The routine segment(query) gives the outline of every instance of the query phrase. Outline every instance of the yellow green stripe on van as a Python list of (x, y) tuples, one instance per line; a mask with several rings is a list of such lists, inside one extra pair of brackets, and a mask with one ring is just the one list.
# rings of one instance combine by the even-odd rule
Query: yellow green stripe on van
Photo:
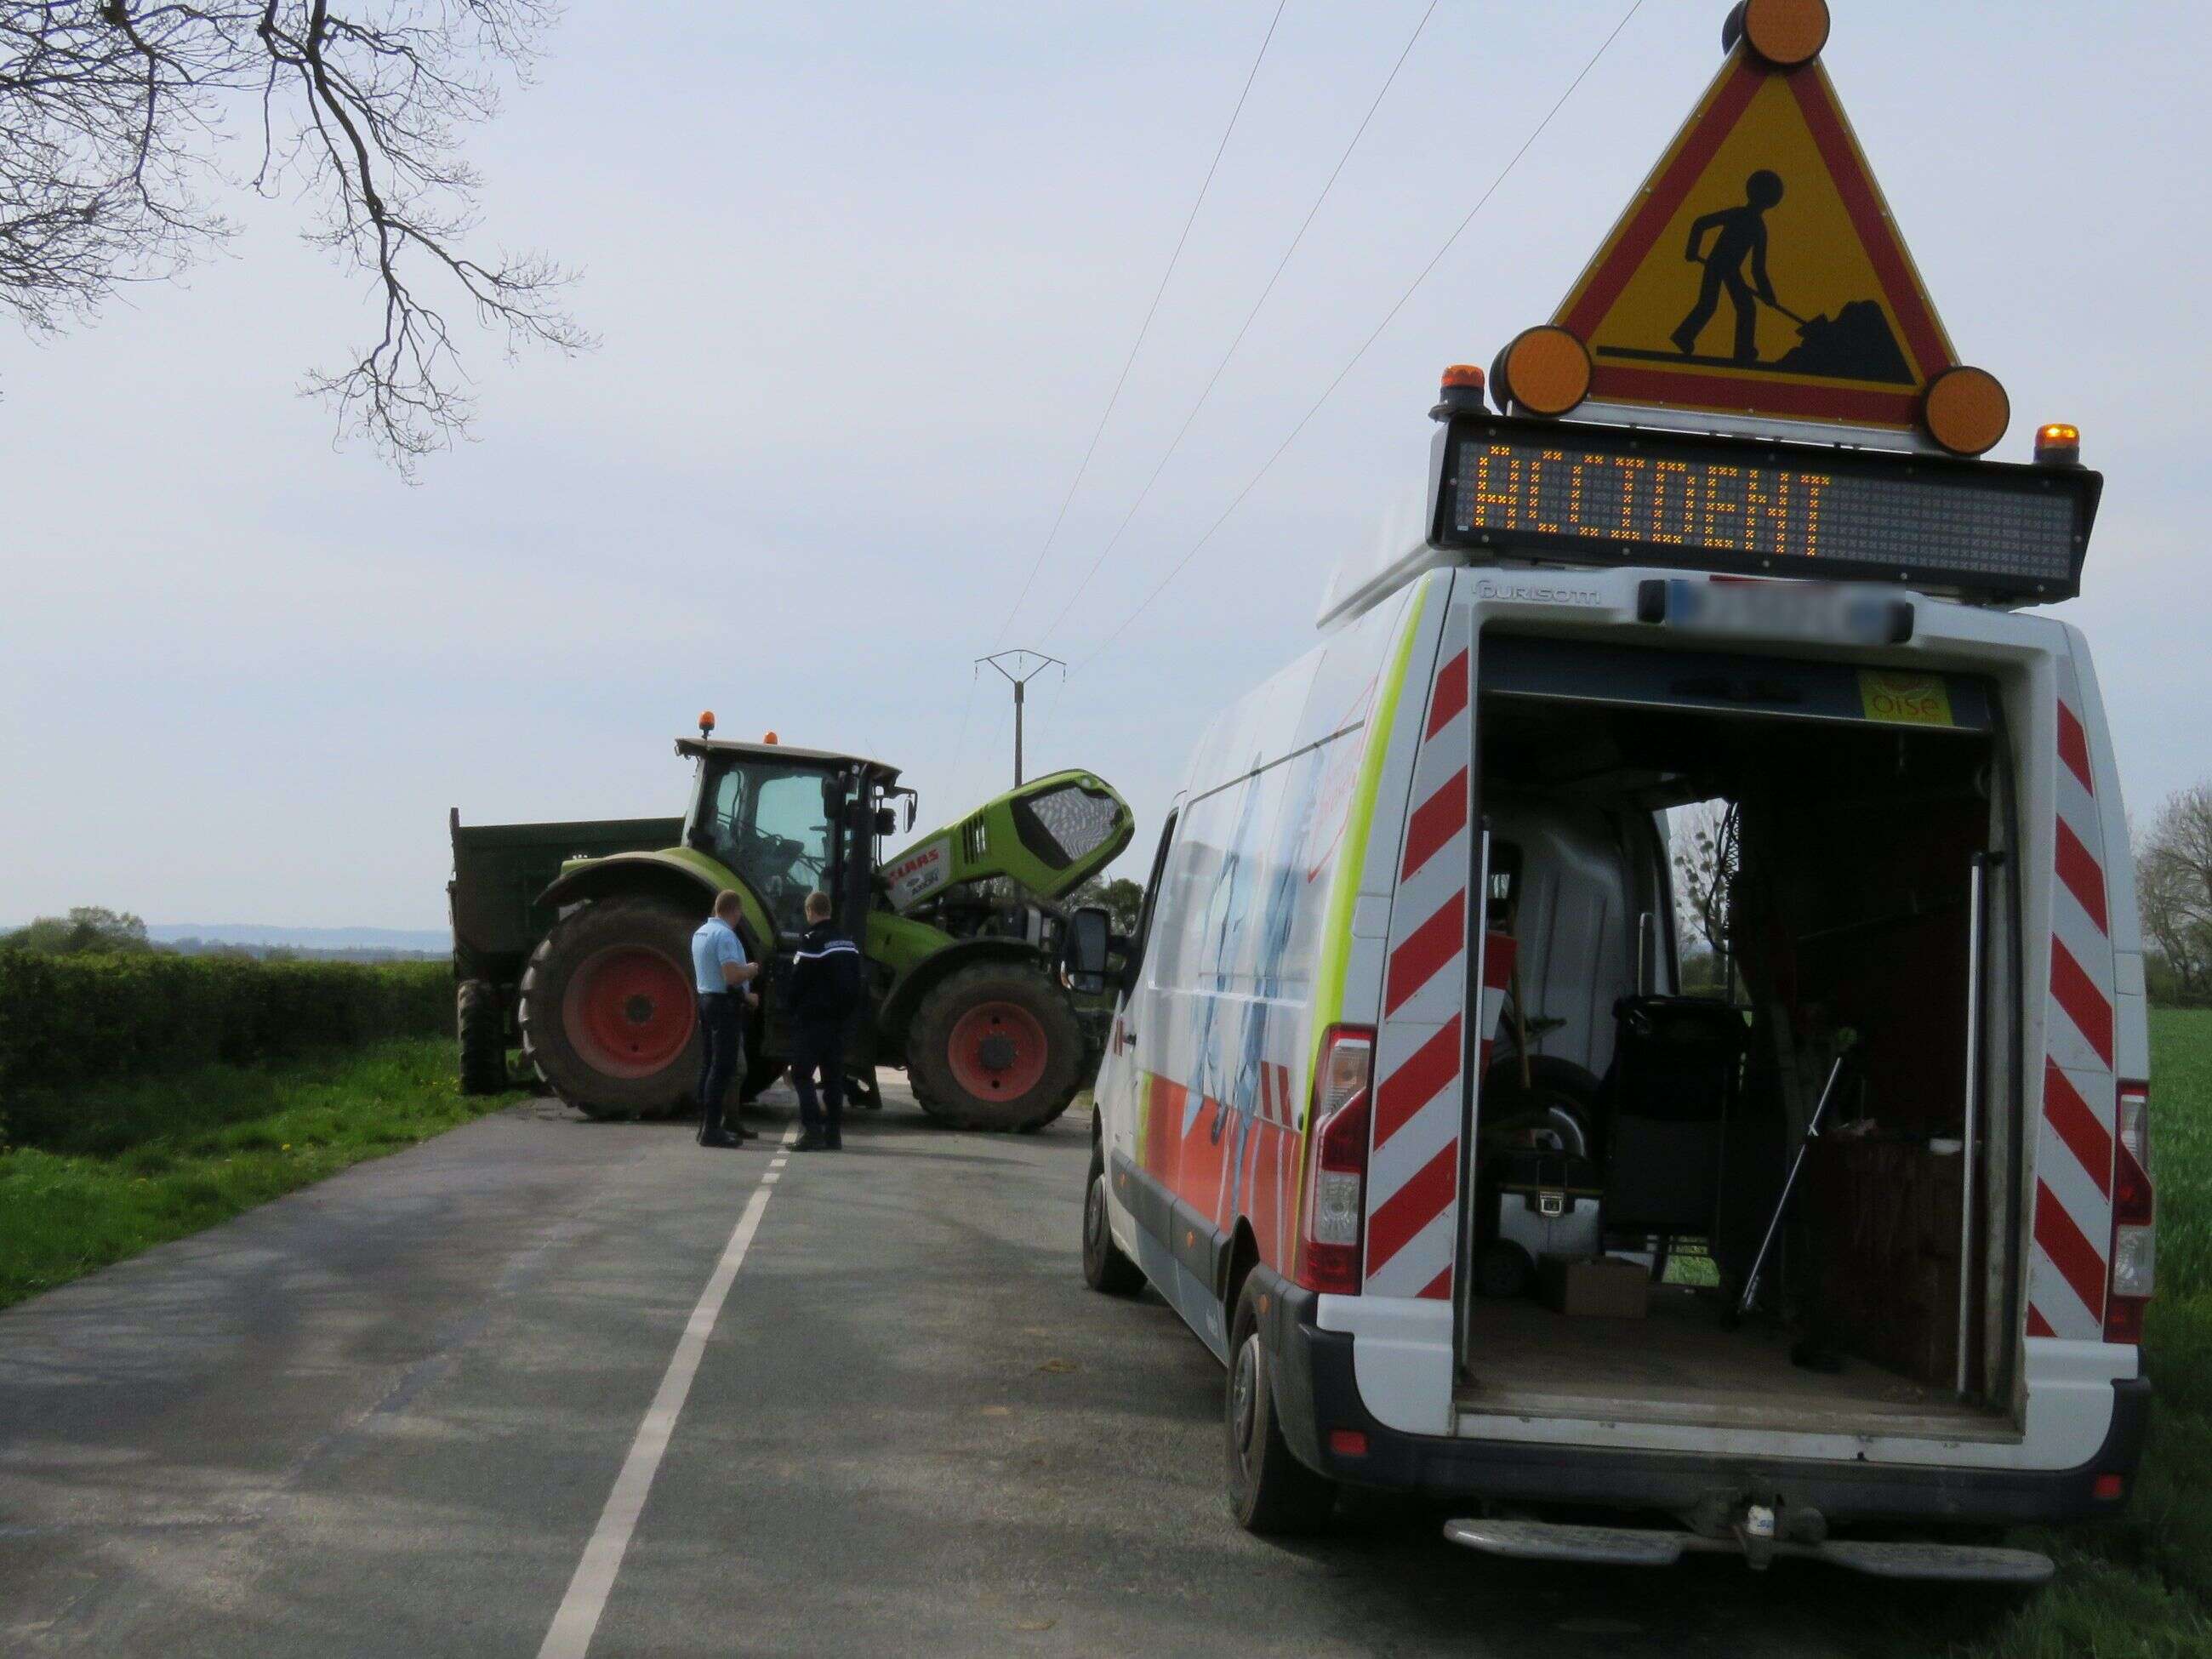
[(1334, 873), (1322, 935), (1321, 960), (1317, 969), (1307, 1075), (1310, 1089), (1316, 1074), (1322, 1032), (1343, 1018), (1344, 988), (1348, 963), (1352, 917), (1361, 883), (1381, 779), (1415, 641), (1419, 635), (1428, 584), (1417, 586), (1370, 726), (1352, 799), (1340, 862)]

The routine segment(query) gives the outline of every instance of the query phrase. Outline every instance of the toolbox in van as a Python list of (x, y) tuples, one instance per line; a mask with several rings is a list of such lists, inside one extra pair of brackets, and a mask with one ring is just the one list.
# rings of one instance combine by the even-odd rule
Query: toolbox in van
[(1601, 1190), (1595, 1166), (1587, 1158), (1558, 1150), (1524, 1148), (1498, 1148), (1487, 1160), (1492, 1170), (1484, 1195), (1490, 1234), (1479, 1267), (1479, 1286), (1485, 1295), (1510, 1297), (1526, 1292), (1540, 1261), (1547, 1256), (1578, 1258), (1596, 1255), (1602, 1241)]

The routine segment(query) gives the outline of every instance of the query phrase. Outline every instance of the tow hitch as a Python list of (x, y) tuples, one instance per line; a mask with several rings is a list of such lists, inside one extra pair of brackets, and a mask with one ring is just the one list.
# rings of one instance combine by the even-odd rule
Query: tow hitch
[(1711, 1498), (1684, 1514), (1682, 1528), (1620, 1528), (1511, 1518), (1458, 1519), (1445, 1523), (1444, 1534), (1450, 1541), (1486, 1553), (1516, 1559), (1648, 1567), (1672, 1566), (1689, 1553), (1739, 1554), (1753, 1571), (1763, 1571), (1779, 1557), (1812, 1560), (1880, 1577), (1908, 1580), (2037, 1585), (2048, 1582), (2056, 1570), (2048, 1557), (2027, 1550), (1927, 1542), (1831, 1540), (1819, 1510), (1785, 1507), (1777, 1498)]

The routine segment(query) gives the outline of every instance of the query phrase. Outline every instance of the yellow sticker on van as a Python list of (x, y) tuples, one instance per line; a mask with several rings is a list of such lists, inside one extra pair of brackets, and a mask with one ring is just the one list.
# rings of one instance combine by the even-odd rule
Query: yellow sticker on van
[(1950, 726), (1955, 724), (1946, 686), (1942, 676), (1862, 669), (1857, 676), (1865, 716), (1871, 720), (1925, 726)]

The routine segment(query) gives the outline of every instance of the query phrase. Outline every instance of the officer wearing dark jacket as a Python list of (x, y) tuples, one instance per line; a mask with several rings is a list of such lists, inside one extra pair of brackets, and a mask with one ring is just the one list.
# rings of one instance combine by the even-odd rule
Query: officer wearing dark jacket
[[(800, 942), (789, 984), (789, 1013), (792, 1024), (793, 1080), (799, 1101), (802, 1133), (793, 1150), (841, 1150), (843, 1094), (842, 1048), (845, 1027), (860, 1004), (863, 990), (863, 963), (857, 945), (834, 930), (829, 921), (831, 907), (826, 893), (810, 892), (804, 908), (809, 926)], [(820, 1073), (820, 1098), (817, 1103), (815, 1078)]]

